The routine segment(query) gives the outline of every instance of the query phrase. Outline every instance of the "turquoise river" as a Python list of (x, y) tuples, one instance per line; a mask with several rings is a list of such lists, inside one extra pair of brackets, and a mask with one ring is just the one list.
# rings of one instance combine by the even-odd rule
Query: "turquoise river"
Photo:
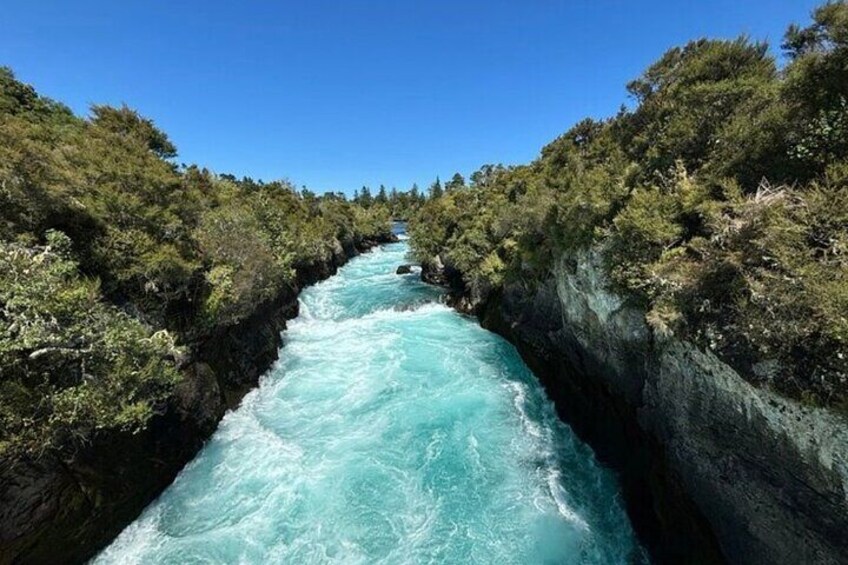
[(624, 510), (615, 476), (597, 463), (592, 453), (557, 416), (550, 400), (512, 346), (439, 302), (439, 291), (422, 283), (418, 274), (395, 276), (395, 268), (406, 261), (407, 244), (403, 241), (378, 248), (351, 261), (335, 276), (302, 292), (300, 316), (289, 323), (279, 361), (236, 409), (226, 415), (214, 436), (167, 490), (96, 559), (95, 564), (202, 563), (379, 563), (392, 565), (404, 563), (629, 563), (645, 561)]

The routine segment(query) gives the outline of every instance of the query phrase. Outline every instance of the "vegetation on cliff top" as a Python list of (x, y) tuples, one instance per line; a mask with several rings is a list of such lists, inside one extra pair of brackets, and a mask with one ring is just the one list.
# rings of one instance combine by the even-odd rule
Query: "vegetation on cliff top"
[(425, 263), (437, 255), (460, 271), (468, 290), (480, 297), (508, 283), (532, 285), (550, 272), (555, 259), (591, 246), (604, 250), (610, 283), (646, 309), (648, 322), (658, 330), (684, 336), (714, 350), (751, 380), (813, 403), (836, 405), (848, 402), (848, 3), (832, 2), (817, 8), (808, 27), (790, 26), (783, 44), (788, 63), (780, 69), (765, 44), (744, 38), (729, 41), (701, 39), (668, 51), (627, 87), (636, 104), (605, 121), (584, 120), (543, 149), (540, 157), (529, 165), (506, 168), (487, 166), (474, 175), (470, 187), (452, 191), (427, 203), (411, 222), (412, 246)]
[(383, 207), (365, 208), (332, 194), (320, 197), (282, 182), (262, 183), (175, 164), (176, 148), (152, 122), (126, 107), (93, 106), (89, 119), (77, 118), (67, 107), (37, 94), (31, 87), (16, 80), (10, 69), (0, 69), (0, 404), (0, 454), (18, 452), (37, 454), (49, 449), (72, 449), (102, 429), (138, 430), (160, 409), (179, 378), (176, 363), (196, 342), (226, 326), (235, 324), (296, 284), (298, 271), (308, 270), (341, 252), (341, 245), (351, 246), (390, 234), (389, 215)]

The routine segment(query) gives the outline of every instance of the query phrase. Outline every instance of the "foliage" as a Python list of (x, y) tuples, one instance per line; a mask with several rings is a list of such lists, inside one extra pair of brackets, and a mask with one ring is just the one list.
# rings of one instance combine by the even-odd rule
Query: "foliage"
[(426, 201), (426, 197), (415, 184), (407, 191), (403, 192), (393, 188), (388, 193), (382, 185), (376, 198), (372, 197), (370, 189), (364, 186), (361, 190), (355, 191), (353, 199), (354, 203), (367, 210), (380, 209), (387, 213), (395, 220), (407, 221)]
[(16, 79), (8, 68), (0, 68), (0, 269), (0, 427), (0, 449), (37, 453), (47, 449), (71, 448), (103, 429), (138, 430), (160, 408), (178, 378), (172, 358), (176, 341), (192, 346), (221, 328), (236, 323), (299, 284), (299, 271), (329, 260), (344, 247), (350, 248), (390, 234), (389, 210), (384, 206), (368, 210), (335, 194), (318, 196), (284, 182), (265, 183), (229, 175), (217, 175), (196, 166), (179, 167), (172, 161), (177, 148), (153, 122), (127, 107), (94, 106), (85, 120)]
[(544, 148), (539, 159), (526, 166), (508, 168), (487, 166), (471, 175), (471, 187), (457, 186), (430, 200), (416, 213), (410, 226), (413, 249), (422, 262), (436, 257), (459, 270), (471, 295), (512, 283), (531, 284), (548, 276), (556, 258), (591, 245), (604, 250), (610, 284), (646, 309), (647, 319), (658, 331), (677, 333), (715, 351), (748, 378), (804, 400), (831, 405), (848, 403), (848, 100), (848, 3), (832, 2), (815, 9), (810, 27), (790, 26), (784, 45), (790, 62), (780, 70), (764, 44), (743, 37), (732, 41), (698, 40), (667, 52), (627, 87), (637, 104), (606, 121), (584, 120)]
[[(271, 236), (263, 230), (252, 209), (248, 204), (235, 199), (233, 203), (215, 208), (204, 214), (196, 234), (197, 239), (204, 256), (211, 265), (205, 279), (212, 289), (204, 303), (203, 315), (209, 323), (230, 324), (249, 315), (255, 305), (267, 302), (275, 296), (281, 283), (292, 277), (290, 261), (287, 256), (275, 257)], [(276, 248), (284, 252), (286, 248)]]
[(98, 280), (81, 277), (74, 262), (69, 258), (70, 240), (59, 232), (48, 232), (49, 246), (34, 248), (12, 243), (0, 243), (0, 363), (3, 369), (0, 379), (0, 454), (12, 449), (39, 452), (59, 446), (65, 447), (87, 441), (97, 429), (112, 428), (135, 431), (143, 426), (178, 380), (178, 374), (171, 360), (177, 351), (172, 336), (166, 331), (153, 332), (128, 315), (101, 301)]

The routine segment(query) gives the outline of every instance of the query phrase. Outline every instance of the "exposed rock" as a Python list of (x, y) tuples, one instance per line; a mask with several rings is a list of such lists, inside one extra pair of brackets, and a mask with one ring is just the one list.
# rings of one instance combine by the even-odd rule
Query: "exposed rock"
[(412, 273), (412, 265), (408, 264), (404, 264), (397, 267), (396, 272), (397, 275), (409, 274)]
[(399, 238), (394, 234), (390, 232), (386, 232), (376, 239), (363, 239), (353, 242), (355, 247), (360, 253), (384, 243), (394, 243), (399, 241)]
[(461, 273), (449, 259), (436, 255), (428, 261), (424, 261), (421, 266), (422, 270), (421, 276), (423, 281), (432, 284), (449, 288), (454, 291), (455, 296), (465, 295), (466, 291)]
[(644, 313), (607, 290), (599, 252), (585, 252), (568, 261), (560, 261), (548, 282), (532, 290), (513, 285), (490, 297), (480, 309), (482, 323), (513, 341), (549, 391), (562, 417), (593, 447), (600, 458), (619, 472), (629, 512), (641, 537), (659, 562), (842, 563), (848, 553), (848, 425), (844, 418), (826, 410), (804, 406), (749, 383), (717, 357), (675, 337), (656, 334), (645, 322)]
[(445, 274), (445, 267), (441, 260), (441, 256), (437, 255), (427, 261), (422, 262), (422, 280), (430, 284), (442, 286), (447, 286), (447, 278)]
[(49, 454), (36, 461), (0, 459), (0, 565), (11, 563), (73, 563), (85, 561), (110, 541), (144, 509), (173, 480), (184, 465), (193, 458), (216, 428), (226, 409), (235, 407), (277, 358), (286, 321), (296, 316), (298, 309), (297, 296), (299, 288), (330, 276), (351, 257), (373, 245), (394, 240), (388, 237), (374, 242), (339, 241), (328, 261), (298, 267), (298, 287), (286, 289), (272, 302), (258, 305), (252, 316), (195, 344), (193, 357), (179, 360), (185, 377), (160, 415), (153, 418), (145, 430), (137, 434), (113, 432), (100, 434), (91, 444), (71, 455)]

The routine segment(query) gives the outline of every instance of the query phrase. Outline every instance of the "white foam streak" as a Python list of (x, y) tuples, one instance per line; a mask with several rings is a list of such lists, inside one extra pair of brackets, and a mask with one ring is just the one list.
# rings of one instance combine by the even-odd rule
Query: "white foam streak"
[(569, 521), (573, 523), (583, 530), (588, 531), (589, 527), (580, 515), (571, 508), (565, 499), (564, 495), (564, 491), (560, 483), (561, 475), (560, 471), (554, 468), (549, 468), (547, 475), (547, 483), (549, 491), (555, 502), (559, 514)]

